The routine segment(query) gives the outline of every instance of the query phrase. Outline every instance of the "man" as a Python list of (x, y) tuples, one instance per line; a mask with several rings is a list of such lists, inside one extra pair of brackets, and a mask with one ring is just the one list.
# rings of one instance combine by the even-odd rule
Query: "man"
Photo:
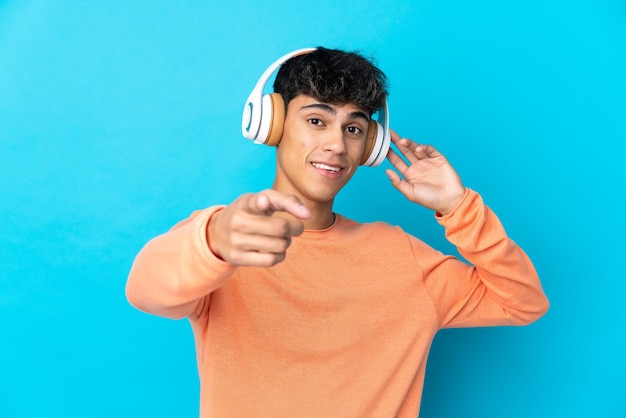
[(400, 229), (380, 222), (362, 225), (333, 212), (333, 199), (362, 163), (372, 114), (386, 104), (386, 77), (366, 59), (356, 54), (322, 48), (288, 60), (280, 69), (273, 86), (286, 105), (282, 135), (276, 150), (276, 174), (272, 189), (243, 195), (228, 205), (200, 210), (165, 234), (151, 240), (137, 256), (127, 283), (127, 296), (131, 304), (144, 311), (170, 318), (188, 318), (194, 331), (201, 388), (200, 413), (201, 417), (414, 417), (418, 415), (428, 351), (435, 334), (440, 328), (527, 324), (541, 317), (549, 307), (533, 266), (522, 250), (507, 236), (495, 215), (475, 192), (464, 187), (457, 173), (443, 156), (431, 146), (417, 144), (392, 132), (390, 137), (401, 155), (390, 149), (386, 157), (397, 171), (386, 170), (391, 182), (408, 200), (432, 209), (450, 241), (472, 265), (438, 252)]

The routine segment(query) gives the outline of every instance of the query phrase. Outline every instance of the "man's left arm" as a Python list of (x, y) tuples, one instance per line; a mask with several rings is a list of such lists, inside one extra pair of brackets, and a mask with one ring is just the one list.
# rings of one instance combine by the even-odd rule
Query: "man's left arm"
[(423, 247), (422, 252), (427, 282), (432, 287), (442, 326), (522, 325), (533, 321), (547, 312), (549, 304), (532, 263), (520, 247), (507, 236), (498, 218), (484, 203), (477, 193), (464, 187), (459, 176), (444, 156), (431, 146), (419, 144), (399, 136), (393, 131), (392, 140), (405, 159), (391, 149), (387, 157), (400, 174), (388, 169), (387, 174), (395, 187), (409, 200), (436, 211), (436, 219), (444, 226), (447, 238), (472, 265), (447, 257), (428, 257), (429, 251)]

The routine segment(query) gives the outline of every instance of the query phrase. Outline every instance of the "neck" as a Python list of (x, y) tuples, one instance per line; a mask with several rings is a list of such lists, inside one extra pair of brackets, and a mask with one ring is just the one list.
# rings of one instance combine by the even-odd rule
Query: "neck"
[(335, 215), (332, 211), (332, 206), (330, 210), (322, 212), (311, 211), (312, 216), (310, 218), (303, 221), (305, 230), (319, 230), (328, 228), (334, 223), (335, 219)]
[[(313, 205), (308, 204), (308, 202), (302, 202), (310, 211), (311, 215), (308, 219), (300, 220), (303, 222), (305, 230), (319, 230), (328, 228), (335, 222), (335, 215), (332, 211), (332, 204), (326, 208), (322, 209)], [(286, 212), (278, 211), (272, 216), (294, 219), (293, 215)]]
[[(309, 199), (299, 193), (295, 193), (291, 190), (287, 191), (282, 189), (275, 183), (272, 188), (278, 191), (289, 194), (293, 194), (298, 197), (302, 204), (309, 209), (311, 216), (307, 219), (302, 219), (302, 221), (306, 230), (319, 230), (328, 228), (335, 222), (335, 216), (333, 212), (333, 207), (334, 199), (322, 202)], [(274, 216), (293, 218), (293, 215), (286, 212), (279, 211), (274, 213)]]

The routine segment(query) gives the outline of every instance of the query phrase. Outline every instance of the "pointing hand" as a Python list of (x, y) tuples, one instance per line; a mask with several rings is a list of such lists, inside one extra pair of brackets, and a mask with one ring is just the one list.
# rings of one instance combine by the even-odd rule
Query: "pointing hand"
[[(296, 197), (272, 190), (266, 190), (260, 193), (242, 195), (228, 206), (216, 213), (209, 224), (207, 238), (210, 248), (217, 256), (234, 265), (270, 267), (280, 262), (284, 259), (292, 237), (300, 235), (304, 229), (303, 220), (310, 217), (310, 212)], [(271, 216), (276, 212), (283, 212), (293, 215), (288, 217)]]

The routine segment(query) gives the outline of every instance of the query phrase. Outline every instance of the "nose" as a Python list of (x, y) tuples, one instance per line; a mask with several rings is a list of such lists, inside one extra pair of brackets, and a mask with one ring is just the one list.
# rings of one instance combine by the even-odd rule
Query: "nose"
[(328, 151), (333, 152), (338, 154), (342, 154), (346, 151), (346, 147), (343, 128), (337, 127), (338, 128), (328, 129), (324, 140), (323, 147), (324, 151)]

